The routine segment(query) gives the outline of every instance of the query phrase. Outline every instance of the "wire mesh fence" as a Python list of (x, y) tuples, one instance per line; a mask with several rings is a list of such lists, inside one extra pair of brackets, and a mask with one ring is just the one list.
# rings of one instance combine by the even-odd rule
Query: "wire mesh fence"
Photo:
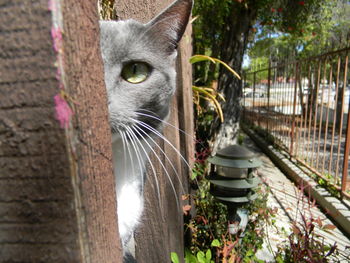
[(349, 56), (350, 48), (344, 49), (296, 61), (289, 61), (282, 63), (271, 63), (268, 68), (252, 72), (246, 72), (244, 78), (242, 107), (243, 105), (243, 121), (264, 132), (273, 143), (287, 151), (290, 155), (309, 169), (311, 175), (315, 175), (320, 183), (330, 184), (342, 197), (350, 197), (349, 155), (350, 147), (350, 128), (349, 101), (350, 97), (349, 68)]

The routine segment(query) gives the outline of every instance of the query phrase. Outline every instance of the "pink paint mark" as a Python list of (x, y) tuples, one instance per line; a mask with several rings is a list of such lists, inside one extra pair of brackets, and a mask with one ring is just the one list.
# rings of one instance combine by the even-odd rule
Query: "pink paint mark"
[(53, 42), (54, 46), (54, 50), (57, 52), (59, 52), (60, 49), (61, 51), (62, 45), (62, 32), (60, 28), (58, 28), (52, 27), (51, 30), (51, 34), (54, 44)]
[(57, 10), (56, 5), (54, 0), (49, 0), (48, 3), (48, 10), (52, 11), (56, 11)]
[(69, 126), (69, 123), (73, 113), (67, 102), (62, 98), (60, 94), (58, 94), (54, 96), (55, 108), (55, 116), (58, 121), (59, 121), (60, 125), (61, 128), (65, 128), (66, 130)]

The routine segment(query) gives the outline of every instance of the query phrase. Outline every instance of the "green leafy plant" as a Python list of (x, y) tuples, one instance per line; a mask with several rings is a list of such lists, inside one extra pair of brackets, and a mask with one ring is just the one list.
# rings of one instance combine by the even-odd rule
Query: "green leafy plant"
[(219, 59), (204, 55), (195, 55), (191, 57), (189, 61), (190, 61), (191, 65), (192, 64), (205, 61), (209, 61), (215, 64), (220, 64), (222, 65), (234, 75), (239, 79), (241, 79), (241, 78), (238, 73), (234, 70), (228, 65), (224, 62), (220, 60)]
[(180, 261), (178, 256), (176, 252), (171, 252), (171, 262), (174, 263), (179, 263)]
[[(192, 204), (196, 209), (196, 214), (185, 226), (186, 230), (191, 232), (191, 239), (185, 253), (185, 263), (192, 263), (213, 262), (222, 263), (249, 263), (253, 262), (260, 263), (265, 262), (256, 257), (256, 252), (262, 248), (264, 242), (268, 241), (267, 225), (274, 226), (276, 221), (275, 216), (277, 212), (277, 208), (271, 209), (267, 203), (269, 189), (266, 185), (257, 190), (259, 197), (254, 201), (244, 207), (249, 210), (250, 219), (242, 238), (239, 232), (236, 236), (228, 233), (227, 228), (228, 224), (226, 215), (227, 211), (226, 206), (217, 201), (210, 193), (210, 182), (204, 178), (208, 169), (206, 162), (199, 162), (195, 167), (194, 171), (195, 177), (198, 181), (198, 188), (195, 194), (191, 195)], [(276, 262), (280, 263), (285, 262), (306, 262), (320, 262), (324, 263), (333, 262), (337, 255), (337, 250), (336, 245), (329, 245), (325, 243), (323, 238), (315, 232), (316, 226), (321, 230), (331, 232), (335, 227), (332, 225), (326, 224), (318, 217), (314, 218), (310, 210), (316, 203), (308, 198), (305, 203), (304, 189), (302, 188), (298, 196), (297, 210), (298, 214), (291, 220), (290, 227), (290, 232), (284, 232), (279, 234), (286, 235), (286, 240), (283, 244), (279, 246), (277, 251), (273, 252)], [(278, 228), (275, 228), (278, 233)]]
[(225, 101), (224, 97), (213, 88), (209, 87), (202, 87), (192, 86), (193, 93), (194, 99), (194, 103), (197, 107), (197, 112), (202, 112), (202, 108), (200, 105), (200, 99), (203, 99), (210, 102), (214, 105), (216, 111), (220, 118), (221, 122), (225, 121), (224, 120), (223, 112), (220, 104), (218, 100), (219, 98), (223, 101)]
[[(200, 99), (204, 99), (204, 100), (208, 101), (214, 105), (215, 110), (219, 116), (221, 123), (224, 119), (223, 112), (219, 100), (225, 101), (224, 97), (213, 87), (201, 86), (197, 86), (193, 85), (192, 88), (194, 96), (194, 103), (197, 108), (197, 112), (201, 113), (203, 111), (201, 106)], [(193, 64), (200, 62), (211, 62), (211, 63), (223, 65), (225, 68), (239, 79), (241, 79), (237, 72), (224, 62), (216, 58), (204, 55), (193, 55), (189, 60), (190, 63)]]
[[(212, 259), (212, 254), (210, 249), (208, 249), (205, 253), (202, 251), (197, 252), (196, 256), (192, 254), (189, 250), (185, 250), (185, 263), (214, 263), (214, 261)], [(172, 263), (180, 263), (178, 255), (174, 252), (173, 253), (172, 251), (171, 256)]]
[(246, 136), (241, 132), (239, 132), (237, 136), (237, 143), (240, 145), (242, 145)]
[(252, 262), (260, 262), (255, 255), (257, 250), (262, 247), (264, 236), (264, 226), (267, 222), (271, 223), (271, 219), (276, 211), (267, 207), (267, 200), (268, 190), (257, 190), (260, 197), (252, 203), (244, 207), (250, 211), (251, 217), (247, 227), (243, 238), (239, 238), (240, 232), (236, 235), (232, 235), (228, 233), (227, 207), (215, 199), (210, 193), (210, 183), (205, 177), (207, 162), (196, 163), (195, 169), (193, 169), (193, 173), (198, 182), (196, 193), (190, 196), (192, 205), (196, 208), (196, 215), (185, 225), (185, 231), (191, 231), (191, 238), (185, 257), (185, 262), (200, 262), (199, 259), (203, 260), (203, 255), (209, 255), (210, 250), (213, 262), (227, 262), (231, 263)]
[(338, 183), (335, 179), (333, 175), (329, 174), (324, 174), (323, 178), (316, 174), (311, 174), (310, 177), (314, 179), (317, 183), (317, 185), (318, 185), (325, 189), (333, 196), (337, 198), (340, 198), (340, 194), (339, 190), (335, 187), (334, 182)]
[[(277, 254), (276, 255), (276, 262), (285, 262), (290, 263), (299, 262), (301, 263), (318, 262), (326, 263), (331, 262), (335, 262), (335, 258), (338, 253), (336, 244), (330, 245), (326, 244), (324, 238), (315, 231), (317, 227), (321, 230), (329, 232), (335, 229), (335, 226), (331, 224), (324, 224), (320, 217), (314, 217), (311, 208), (315, 207), (315, 202), (311, 201), (310, 197), (304, 197), (304, 188), (302, 185), (297, 202), (297, 211), (296, 218), (293, 219), (291, 223), (291, 233), (288, 235), (287, 240), (284, 245), (280, 246)], [(297, 220), (298, 215), (302, 220)]]

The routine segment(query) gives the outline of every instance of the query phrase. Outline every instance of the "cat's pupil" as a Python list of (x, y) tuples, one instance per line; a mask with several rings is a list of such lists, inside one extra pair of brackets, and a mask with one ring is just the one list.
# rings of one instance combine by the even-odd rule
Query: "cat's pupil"
[(133, 66), (133, 74), (135, 75), (137, 72), (137, 65), (139, 65), (135, 63)]
[(122, 78), (130, 83), (135, 84), (140, 83), (146, 80), (149, 75), (151, 71), (151, 70), (148, 64), (141, 62), (133, 62), (124, 66), (121, 74)]

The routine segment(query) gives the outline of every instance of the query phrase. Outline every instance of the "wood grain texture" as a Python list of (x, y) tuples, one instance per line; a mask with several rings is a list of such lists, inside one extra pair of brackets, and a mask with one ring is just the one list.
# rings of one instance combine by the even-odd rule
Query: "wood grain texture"
[[(179, 117), (179, 127), (183, 132), (179, 132), (180, 138), (180, 146), (183, 151), (186, 158), (190, 166), (192, 167), (194, 163), (195, 149), (194, 119), (193, 104), (192, 81), (192, 66), (189, 62), (189, 59), (192, 55), (192, 26), (188, 25), (179, 46), (178, 53), (178, 61), (177, 68), (178, 75), (177, 84), (177, 90), (176, 97), (178, 101), (177, 113)], [(183, 168), (183, 173), (188, 174), (191, 172), (186, 165), (182, 162)]]
[[(160, 187), (160, 201), (158, 198), (154, 176), (152, 170), (148, 169), (147, 181), (145, 187), (145, 211), (142, 219), (142, 223), (136, 234), (136, 255), (139, 263), (160, 262), (170, 262), (170, 252), (177, 252), (180, 257), (184, 254), (183, 229), (183, 220), (181, 195), (187, 192), (187, 185), (189, 171), (187, 167), (171, 146), (166, 142), (159, 140), (159, 144), (171, 161), (177, 171), (175, 172), (160, 150), (155, 147), (158, 158), (152, 153), (151, 160), (156, 169), (157, 177)], [(165, 127), (164, 134), (173, 145), (179, 150), (189, 163), (193, 163), (194, 149), (193, 119), (192, 96), (192, 70), (188, 60), (192, 52), (191, 41), (191, 25), (189, 25), (181, 42), (178, 49), (177, 72), (177, 92), (172, 101), (171, 114), (168, 121), (173, 125), (187, 132), (187, 136), (176, 129), (169, 126)], [(131, 18), (144, 23), (147, 22), (159, 13), (173, 1), (169, 0), (164, 1), (158, 0), (124, 0), (115, 2), (116, 15), (121, 19), (127, 19)], [(160, 163), (163, 163), (169, 174), (170, 179), (174, 185), (177, 193), (174, 193), (170, 184), (169, 179)], [(181, 205), (177, 206), (176, 198)], [(182, 190), (181, 184), (183, 185), (184, 193)]]
[(0, 262), (73, 262), (121, 262), (121, 248), (118, 236), (114, 181), (111, 160), (111, 140), (108, 119), (106, 97), (99, 46), (99, 33), (96, 1), (60, 1), (64, 3), (64, 67), (67, 83), (66, 92), (78, 103), (74, 105), (74, 128), (68, 132), (60, 128), (55, 118), (54, 101), (53, 97), (59, 92), (59, 84), (56, 78), (56, 59), (51, 36), (51, 17), (47, 0), (23, 0), (4, 1), (0, 0), (0, 127)]
[(58, 84), (55, 77), (56, 69), (54, 65), (56, 59), (53, 50), (50, 32), (51, 26), (51, 15), (48, 9), (46, 0), (32, 1), (0, 1), (0, 69), (0, 224), (0, 262), (80, 262), (80, 251), (77, 241), (78, 230), (74, 206), (74, 195), (72, 189), (66, 145), (66, 138), (63, 130), (59, 128), (54, 116), (53, 96), (58, 93)]
[(115, 7), (117, 18), (122, 20), (127, 19), (133, 19), (143, 23), (146, 23), (160, 12), (172, 2), (172, 0), (162, 0), (164, 1), (156, 0), (124, 0), (122, 1), (115, 1)]
[(85, 261), (98, 263), (121, 262), (121, 249), (117, 224), (115, 184), (111, 159), (112, 150), (111, 145), (111, 134), (108, 119), (107, 101), (100, 47), (99, 29), (97, 9), (97, 1), (91, 0), (80, 1), (70, 0), (65, 0), (63, 9), (65, 69), (69, 73), (67, 77), (67, 91), (78, 102), (74, 108), (76, 116), (74, 123), (74, 134), (72, 138), (77, 158), (77, 165), (75, 187), (76, 193), (81, 195), (78, 203), (82, 207), (77, 207), (79, 224), (81, 232), (81, 242)]

